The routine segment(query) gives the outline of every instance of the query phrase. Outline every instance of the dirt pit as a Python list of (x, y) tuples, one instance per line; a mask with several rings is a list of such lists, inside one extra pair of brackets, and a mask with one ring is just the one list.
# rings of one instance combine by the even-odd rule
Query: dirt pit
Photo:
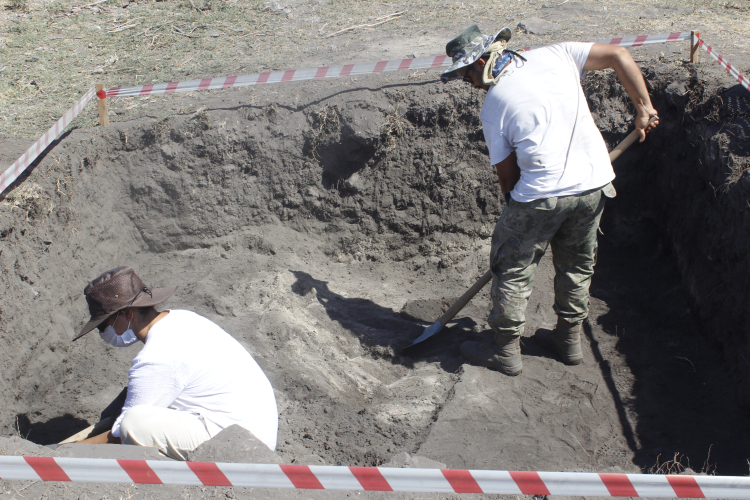
[[(56, 442), (94, 422), (127, 382), (127, 370), (139, 347), (113, 350), (92, 333), (74, 344), (70, 340), (88, 317), (82, 287), (102, 270), (130, 264), (150, 286), (180, 286), (166, 307), (190, 309), (215, 321), (244, 344), (267, 373), (275, 389), (280, 413), (278, 452), (286, 462), (377, 466), (402, 452), (423, 456), (456, 468), (569, 471), (678, 472), (684, 468), (721, 474), (747, 475), (750, 439), (744, 407), (748, 384), (748, 321), (744, 309), (750, 294), (747, 246), (750, 230), (748, 151), (749, 97), (675, 65), (654, 62), (643, 68), (663, 123), (643, 144), (634, 146), (615, 163), (617, 196), (605, 209), (582, 366), (565, 367), (535, 341), (535, 332), (554, 327), (552, 265), (547, 254), (537, 274), (522, 345), (525, 372), (515, 379), (466, 363), (458, 349), (463, 340), (492, 338), (486, 320), (489, 301), (486, 289), (443, 332), (414, 349), (403, 350), (487, 269), (490, 235), (503, 206), (478, 119), (483, 95), (459, 85), (442, 85), (429, 74), (393, 75), (237, 90), (203, 98), (206, 108), (194, 113), (71, 132), (37, 165), (33, 174), (0, 204), (2, 394), (1, 432), (44, 444)], [(585, 80), (590, 106), (610, 147), (625, 137), (634, 115), (612, 73), (595, 73)]]

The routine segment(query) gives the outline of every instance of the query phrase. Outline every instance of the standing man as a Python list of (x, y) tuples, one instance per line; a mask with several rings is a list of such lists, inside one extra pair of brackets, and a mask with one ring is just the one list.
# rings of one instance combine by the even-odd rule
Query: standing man
[(122, 411), (109, 432), (81, 441), (88, 444), (117, 443), (154, 447), (175, 460), (185, 460), (187, 453), (231, 425), (238, 424), (251, 432), (271, 449), (275, 450), (278, 427), (278, 413), (274, 393), (270, 383), (261, 369), (244, 347), (216, 324), (190, 311), (180, 310), (157, 311), (154, 306), (163, 303), (174, 293), (176, 287), (154, 289), (147, 287), (130, 267), (120, 267), (104, 273), (88, 284), (84, 291), (91, 317), (74, 341), (97, 327), (103, 340), (115, 347), (125, 347), (141, 340), (145, 345), (132, 362), (128, 375), (127, 396)]
[(611, 182), (615, 177), (604, 141), (593, 120), (580, 81), (584, 71), (612, 68), (630, 97), (637, 112), (635, 123), (641, 141), (658, 123), (648, 121), (658, 115), (651, 103), (643, 77), (627, 49), (609, 45), (586, 43), (563, 43), (533, 50), (522, 55), (506, 48), (512, 32), (506, 28), (492, 36), (484, 36), (475, 24), (447, 44), (446, 51), (454, 62), (442, 76), (444, 82), (458, 78), (487, 93), (480, 115), (491, 162), (495, 169), (507, 204), (493, 234), (490, 261), (492, 273), (492, 307), (488, 321), (495, 334), (494, 343), (464, 342), (460, 351), (471, 361), (514, 377), (522, 372), (520, 338), (524, 328), (526, 308), (532, 287), (535, 270), (547, 247), (551, 244), (555, 271), (555, 311), (559, 317), (554, 332), (537, 336), (541, 343), (555, 351), (565, 364), (574, 365), (583, 361), (580, 343), (581, 326), (588, 314), (589, 287), (597, 252), (597, 232), (606, 197), (616, 196)]

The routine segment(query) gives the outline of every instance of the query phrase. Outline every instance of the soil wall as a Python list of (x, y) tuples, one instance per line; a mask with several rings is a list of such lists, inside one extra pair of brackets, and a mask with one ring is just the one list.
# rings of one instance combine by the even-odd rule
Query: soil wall
[[(659, 229), (659, 241), (653, 241), (654, 248), (664, 246), (673, 252), (691, 300), (690, 311), (699, 328), (722, 352), (722, 358), (734, 381), (737, 400), (746, 410), (750, 408), (750, 304), (750, 142), (750, 93), (738, 85), (728, 88), (721, 86), (725, 82), (694, 70), (663, 65), (653, 65), (645, 69), (652, 96), (662, 119), (658, 132), (649, 137), (648, 142), (625, 153), (617, 171), (617, 185), (633, 218), (647, 219)], [(588, 80), (589, 102), (602, 130), (613, 130), (606, 118), (629, 108), (612, 75), (593, 75)], [(626, 124), (633, 120), (626, 110), (622, 115)]]

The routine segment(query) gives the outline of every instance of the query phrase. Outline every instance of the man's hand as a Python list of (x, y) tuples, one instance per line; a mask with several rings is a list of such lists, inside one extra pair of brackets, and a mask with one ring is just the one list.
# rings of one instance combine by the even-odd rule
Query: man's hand
[(122, 440), (118, 437), (113, 437), (111, 430), (106, 432), (98, 435), (81, 441), (76, 442), (76, 444), (120, 444)]
[(517, 164), (517, 157), (515, 152), (512, 152), (507, 158), (496, 164), (493, 166), (495, 167), (502, 192), (506, 194), (510, 193), (520, 178), (520, 169)]
[(635, 125), (640, 137), (640, 142), (644, 141), (647, 133), (654, 129), (658, 124), (658, 119), (649, 124), (651, 117), (658, 116), (657, 112), (653, 107), (641, 72), (627, 48), (602, 44), (593, 44), (583, 68), (584, 71), (607, 69), (614, 69), (620, 81), (624, 86), (636, 109), (637, 113)]
[[(651, 108), (647, 115), (642, 115), (639, 113), (635, 121), (635, 127), (639, 134), (640, 138), (639, 142), (643, 142), (645, 140), (646, 134), (655, 128), (659, 123), (658, 115), (655, 109)], [(652, 116), (657, 118), (653, 122), (649, 123)]]

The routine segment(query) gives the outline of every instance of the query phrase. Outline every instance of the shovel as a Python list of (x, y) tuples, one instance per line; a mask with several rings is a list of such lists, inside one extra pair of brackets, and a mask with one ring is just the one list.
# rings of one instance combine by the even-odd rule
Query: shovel
[[(489, 270), (468, 290), (444, 313), (431, 325), (424, 330), (423, 334), (414, 340), (408, 347), (413, 346), (431, 337), (440, 331), (491, 279), (492, 275)], [(609, 158), (611, 162), (617, 158), (638, 139), (639, 135), (635, 129), (619, 144), (609, 153)], [(658, 120), (658, 117), (652, 117), (649, 122), (650, 124)]]

